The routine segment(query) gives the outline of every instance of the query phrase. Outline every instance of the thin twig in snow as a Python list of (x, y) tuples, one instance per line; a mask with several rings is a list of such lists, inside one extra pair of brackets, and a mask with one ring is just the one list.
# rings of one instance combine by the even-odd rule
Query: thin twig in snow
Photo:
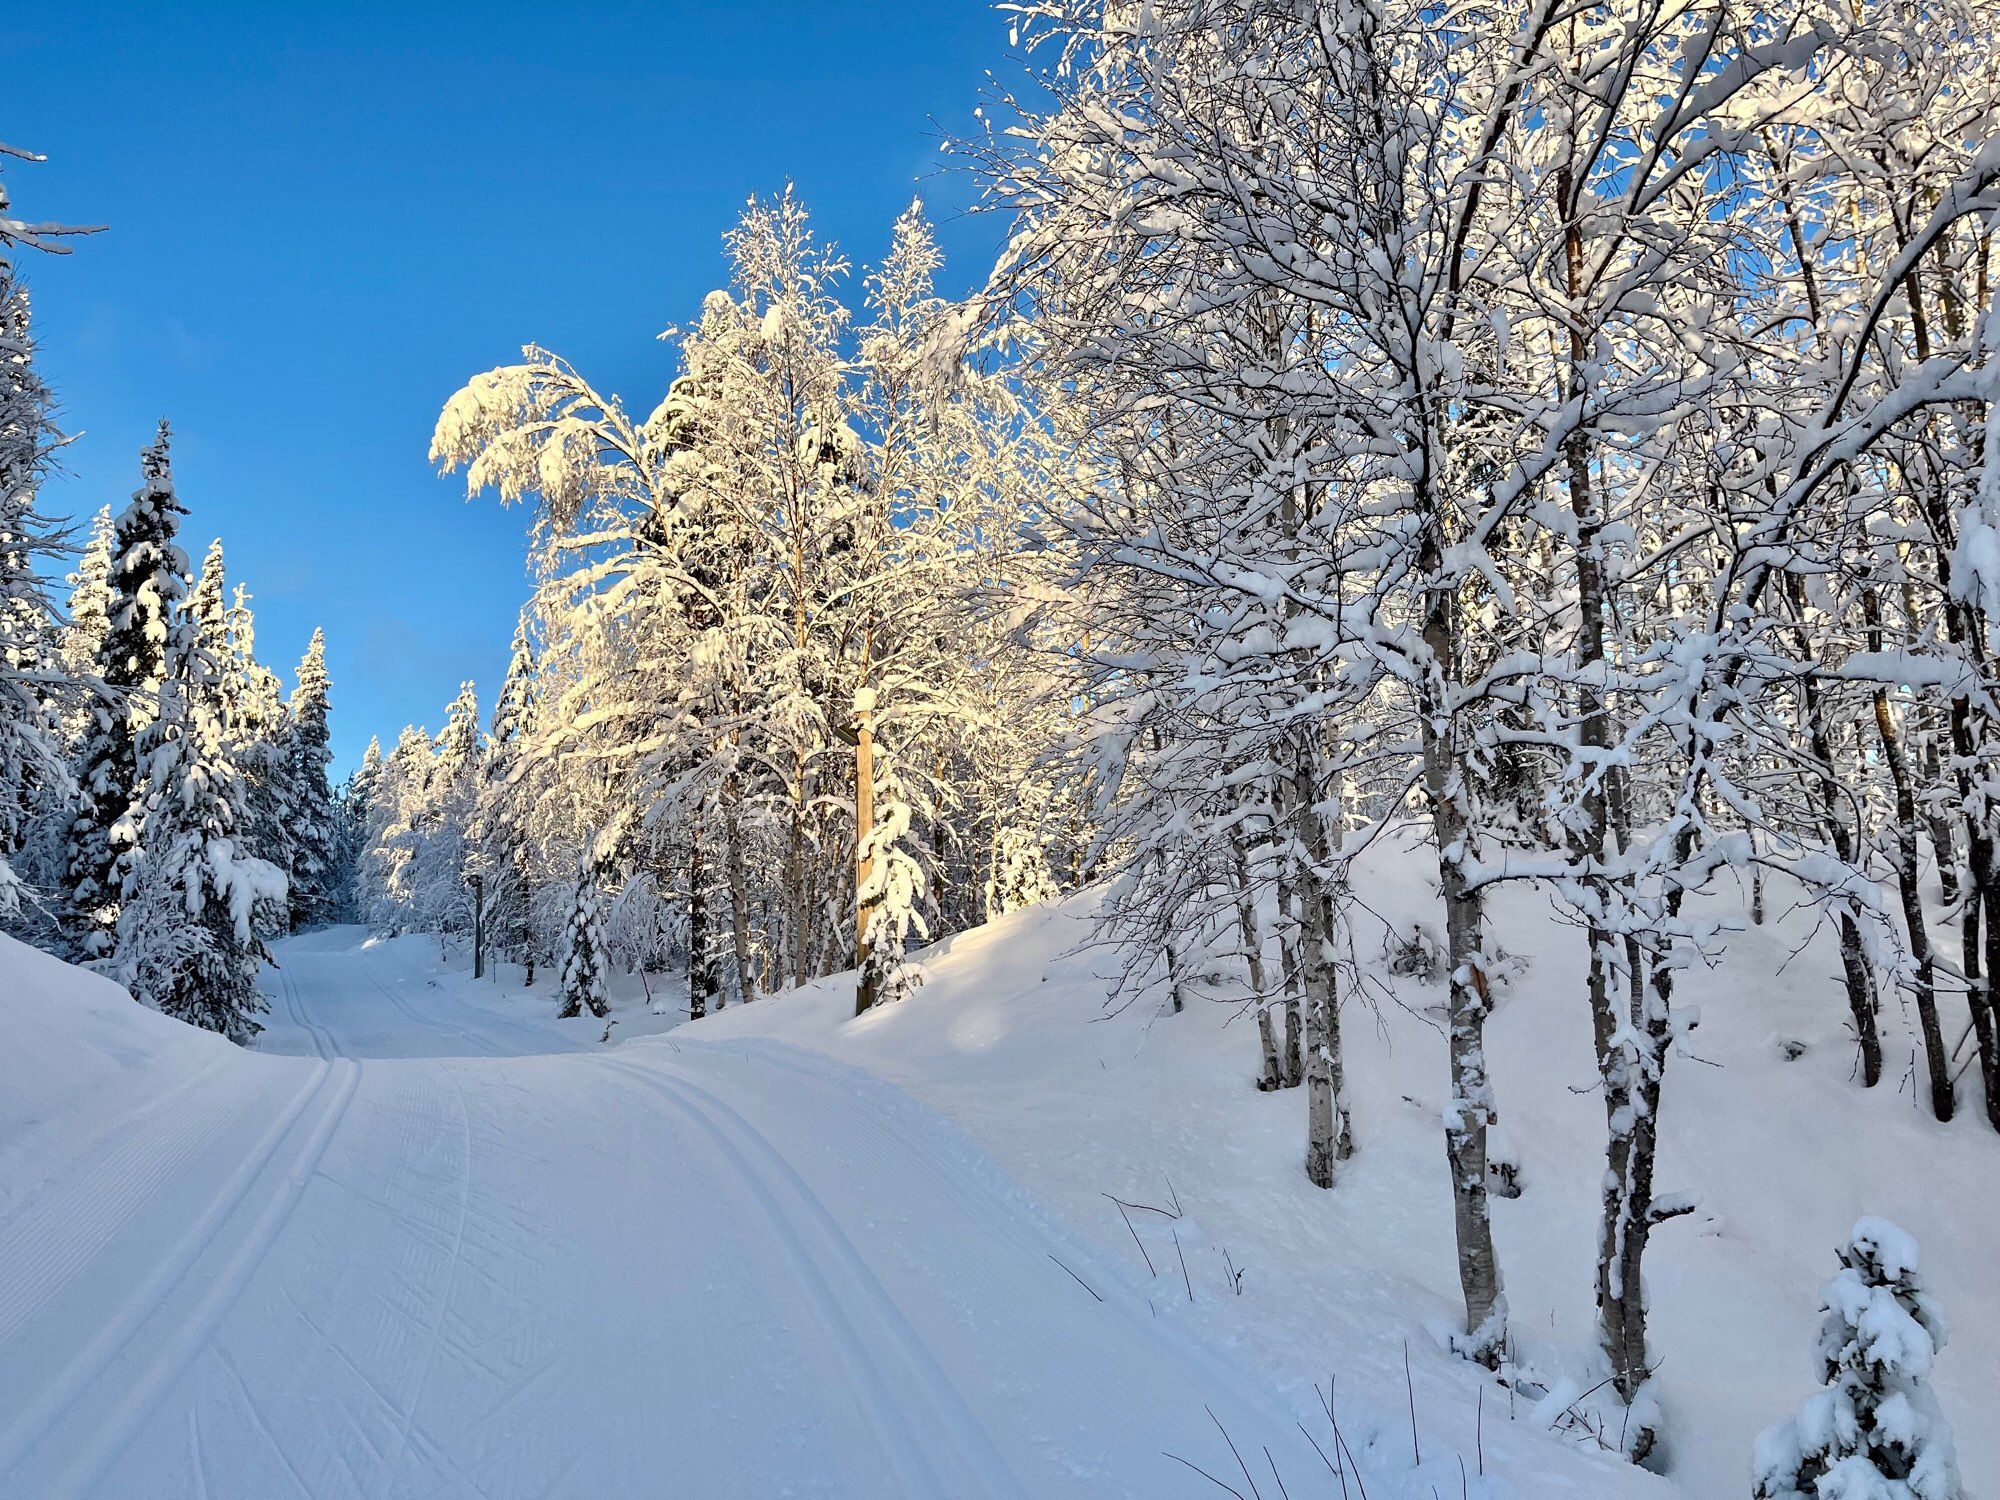
[[(1136, 1247), (1140, 1249), (1143, 1260), (1148, 1268), (1149, 1278), (1156, 1276), (1150, 1257), (1136, 1233), (1123, 1204), (1114, 1197), (1110, 1200), (1116, 1204)], [(1107, 1198), (1112, 1196), (1106, 1193)]]
[(1204, 1409), (1216, 1426), (1239, 1465), (1240, 1470), (1250, 1486), (1253, 1500), (1261, 1500), (1261, 1495), (1247, 1467), (1226, 1429), (1210, 1408), (1205, 1405)]
[(1060, 1267), (1099, 1302), (1103, 1302), (1104, 1298), (1093, 1289), (1075, 1272), (1051, 1253), (1047, 1256)]
[(1343, 1500), (1347, 1500), (1348, 1493), (1344, 1471), (1333, 1463), (1302, 1423), (1296, 1423), (1313, 1447), (1329, 1470), (1340, 1482)]
[(1247, 1500), (1240, 1492), (1180, 1455), (1163, 1451), (1165, 1456), (1192, 1470), (1239, 1500)]
[(1263, 1450), (1268, 1464), (1279, 1489), (1281, 1500), (1289, 1500), (1289, 1494), (1278, 1471), (1269, 1449), (1266, 1445)]
[(1355, 1481), (1360, 1493), (1361, 1500), (1368, 1500), (1364, 1477), (1339, 1426), (1335, 1412), (1335, 1377), (1330, 1371), (1327, 1392), (1324, 1404), (1336, 1440), (1337, 1450), (1343, 1457), (1345, 1464), (1355, 1470)]
[(1409, 1412), (1412, 1431), (1413, 1462), (1417, 1467), (1421, 1466), (1416, 1413), (1415, 1409), (1413, 1383), (1411, 1376), (1408, 1340), (1403, 1342), (1403, 1361), (1405, 1366), (1406, 1390), (1408, 1394)]

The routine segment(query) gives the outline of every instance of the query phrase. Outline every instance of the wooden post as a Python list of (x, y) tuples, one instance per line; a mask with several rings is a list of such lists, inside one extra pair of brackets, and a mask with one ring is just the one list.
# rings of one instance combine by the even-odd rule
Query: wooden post
[(861, 895), (873, 871), (868, 842), (873, 826), (873, 732), (876, 698), (873, 688), (862, 687), (855, 691), (854, 702), (856, 738), (856, 881), (857, 903), (856, 953), (858, 966), (856, 1015), (866, 1012), (877, 1000), (878, 979), (868, 945), (869, 930), (877, 902), (871, 899), (864, 901)]

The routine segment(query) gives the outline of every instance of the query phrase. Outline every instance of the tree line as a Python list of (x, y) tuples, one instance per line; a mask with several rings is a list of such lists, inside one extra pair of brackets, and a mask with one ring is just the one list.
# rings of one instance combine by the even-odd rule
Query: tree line
[[(690, 1012), (854, 966), (858, 1007), (895, 992), (914, 942), (1100, 880), (1099, 933), (1126, 956), (1119, 999), (1243, 1006), (1258, 1016), (1253, 1082), (1303, 1089), (1305, 1176), (1329, 1189), (1368, 1131), (1350, 1108), (1340, 1031), (1379, 999), (1368, 950), (1443, 984), (1449, 1094), (1441, 1126), (1470, 1359), (1503, 1367), (1511, 1338), (1489, 1200), (1517, 1186), (1488, 1140), (1502, 1107), (1483, 1042), (1489, 1016), (1523, 980), (1487, 920), (1496, 889), (1533, 885), (1574, 922), (1586, 969), (1574, 1006), (1594, 1043), (1606, 1136), (1594, 1299), (1625, 1450), (1640, 1458), (1656, 1439), (1643, 1264), (1653, 1233), (1693, 1205), (1654, 1184), (1670, 1066), (1699, 1015), (1680, 993), (1691, 964), (1722, 962), (1737, 889), (1761, 921), (1767, 884), (1820, 919), (1860, 1088), (1906, 1087), (1941, 1121), (1969, 1106), (2000, 1127), (1998, 697), (2000, 430), (1993, 424), (1993, 226), (2000, 195), (1991, 7), (1526, 5), (1509, 12), (1387, 1), (1172, 0), (1142, 7), (1038, 0), (1011, 7), (1018, 41), (1047, 62), (1035, 92), (989, 99), (987, 134), (956, 145), (1011, 230), (999, 265), (968, 300), (939, 298), (935, 244), (913, 211), (849, 314), (846, 262), (813, 239), (795, 197), (753, 204), (728, 239), (731, 279), (675, 337), (681, 373), (643, 420), (545, 349), (472, 379), (442, 412), (431, 454), (477, 492), (537, 505), (537, 586), (479, 773), (409, 737), (387, 761), (365, 881), (391, 917), (465, 903), (429, 890), (400, 798), (438, 777), (504, 945), (562, 967), (567, 1005), (598, 1007), (599, 945), (638, 963), (687, 954)], [(1417, 837), (1435, 862), (1436, 929), (1387, 932), (1354, 886), (1355, 863), (1384, 839)]]
[[(684, 971), (690, 1015), (851, 969), (858, 1011), (918, 983), (923, 942), (1091, 884), (1096, 936), (1124, 958), (1114, 1002), (1246, 1010), (1245, 1086), (1301, 1090), (1303, 1176), (1331, 1190), (1370, 1131), (1351, 1105), (1341, 1031), (1382, 999), (1378, 966), (1441, 984), (1448, 1094), (1439, 1122), (1469, 1358), (1504, 1370), (1513, 1348), (1490, 1199), (1519, 1187), (1490, 1140), (1502, 1109), (1484, 1030), (1509, 995), (1571, 1006), (1592, 1039), (1606, 1131), (1593, 1296), (1622, 1449), (1643, 1458), (1659, 1435), (1644, 1273), (1653, 1234), (1693, 1205), (1654, 1182), (1671, 1066), (1698, 1020), (1684, 976), (1726, 958), (1742, 890), (1816, 915), (1859, 1088), (1903, 1087), (1941, 1122), (1969, 1109), (2000, 1129), (2000, 693), (2000, 419), (1994, 418), (2000, 82), (1992, 5), (1520, 6), (1508, 11), (1413, 0), (1025, 0), (1008, 8), (1038, 82), (986, 101), (987, 132), (955, 146), (1009, 232), (1000, 260), (969, 298), (946, 297), (937, 242), (918, 207), (898, 219), (884, 260), (858, 277), (791, 192), (751, 203), (725, 241), (728, 282), (672, 331), (678, 373), (643, 416), (543, 347), (470, 379), (440, 413), (430, 455), (477, 494), (534, 507), (531, 578), (509, 669), (486, 722), (468, 684), (436, 736), (415, 728), (369, 755), (344, 795), (358, 913), (383, 930), (447, 932), (555, 979), (565, 1013), (604, 1013), (608, 970)], [(1540, 890), (1575, 927), (1585, 978), (1558, 995), (1507, 956), (1487, 913), (1496, 890)], [(1357, 888), (1357, 862), (1390, 838), (1425, 848), (1439, 916), (1419, 932), (1389, 931)], [(204, 673), (162, 665), (149, 704), (202, 700)], [(1832, 1450), (1769, 1469), (1770, 1485), (1807, 1483)], [(107, 833), (83, 871), (103, 894), (117, 851)], [(77, 753), (4, 758), (51, 776)]]
[[(1995, 880), (2000, 426), (1994, 425), (1997, 18), (1990, 5), (1565, 6), (1179, 0), (1139, 7), (1037, 0), (1013, 7), (1023, 41), (1048, 61), (1041, 92), (996, 100), (994, 132), (967, 145), (1015, 231), (984, 298), (1076, 471), (1061, 518), (1074, 564), (1053, 613), (1095, 723), (1087, 770), (1107, 811), (1108, 926), (1126, 944), (1133, 982), (1302, 1009), (1308, 1177), (1329, 1187), (1366, 1124), (1349, 1122), (1340, 1026), (1373, 995), (1357, 955), (1379, 940), (1444, 984), (1450, 1094), (1441, 1120), (1470, 1358), (1508, 1359), (1508, 1314), (1489, 1198), (1512, 1188), (1488, 1141), (1503, 1104), (1486, 1061), (1485, 1024), (1515, 977), (1485, 911), (1498, 888), (1530, 883), (1575, 923), (1587, 968), (1575, 1010), (1594, 1040), (1606, 1133), (1595, 1301), (1625, 1448), (1641, 1457), (1656, 1439), (1643, 1261), (1653, 1232), (1691, 1205), (1654, 1184), (1670, 1066), (1699, 1013), (1679, 993), (1691, 964), (1722, 961), (1730, 893), (1775, 882), (1830, 930), (1859, 1087), (1903, 1084), (1942, 1122), (1969, 1105), (2000, 1128), (2000, 880)], [(1414, 832), (1431, 850), (1441, 932), (1383, 934), (1352, 877), (1370, 846)]]
[(863, 278), (856, 308), (843, 301), (849, 263), (813, 235), (804, 206), (791, 194), (751, 205), (726, 240), (731, 280), (676, 332), (682, 370), (650, 414), (637, 418), (558, 355), (531, 345), (520, 362), (478, 375), (446, 403), (431, 447), (434, 460), (465, 471), (470, 490), (536, 504), (535, 580), (487, 734), (468, 684), (438, 737), (407, 729), (387, 756), (371, 751), (357, 798), (369, 833), (360, 871), (364, 910), (385, 928), (489, 933), (496, 952), (559, 969), (564, 1012), (602, 1011), (605, 956), (643, 970), (686, 962), (689, 1014), (852, 967), (861, 1010), (915, 982), (908, 947), (1042, 898), (1081, 870), (1089, 818), (1055, 770), (1052, 746), (1072, 712), (1050, 701), (1047, 669), (1025, 670), (1018, 632), (1033, 628), (1019, 530), (1045, 497), (1049, 438), (1002, 369), (961, 353), (960, 311), (935, 291), (940, 254), (920, 210), (902, 216), (883, 264)]
[[(315, 632), (287, 702), (277, 677), (257, 659), (250, 596), (240, 583), (229, 593), (219, 539), (194, 571), (177, 537), (186, 510), (174, 488), (167, 423), (140, 455), (140, 485), (122, 511), (100, 510), (78, 555), (66, 528), (39, 511), (39, 492), (64, 442), (53, 421), (53, 395), (37, 371), (27, 287), (14, 262), (18, 246), (61, 253), (76, 229), (11, 219), (0, 187), (0, 930), (111, 974), (146, 1005), (246, 1042), (265, 1008), (256, 980), (269, 937), (346, 911), (352, 845), (328, 780), (329, 687), (322, 634)], [(77, 557), (65, 605), (58, 605), (48, 567), (65, 553)], [(0, 147), (0, 155), (39, 160), (24, 151)]]

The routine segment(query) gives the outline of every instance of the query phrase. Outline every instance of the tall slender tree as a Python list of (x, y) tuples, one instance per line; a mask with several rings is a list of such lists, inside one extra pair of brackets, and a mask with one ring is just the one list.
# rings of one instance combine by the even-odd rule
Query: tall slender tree
[(495, 950), (523, 958), (532, 940), (528, 795), (526, 737), (531, 728), (536, 686), (536, 662), (525, 609), (516, 624), (507, 672), (494, 705), (478, 791), (468, 868), (482, 880), (487, 930)]
[(120, 898), (140, 845), (144, 806), (140, 788), (139, 737), (157, 715), (173, 618), (187, 595), (187, 560), (176, 540), (178, 518), (185, 513), (172, 483), (168, 425), (163, 419), (155, 439), (142, 453), (143, 482), (114, 526), (110, 621), (97, 668), (102, 690), (95, 698), (78, 768), (78, 799), (68, 845), (66, 890), (77, 950), (93, 961), (108, 958), (114, 948)]
[(61, 661), (57, 658), (53, 610), (39, 565), (57, 550), (59, 536), (37, 510), (38, 487), (58, 438), (50, 416), (51, 396), (35, 368), (27, 291), (0, 255), (0, 919), (19, 911), (23, 888), (13, 862), (23, 847), (36, 806), (68, 796), (69, 773), (60, 740)]
[(286, 718), (288, 802), (290, 919), (292, 930), (330, 920), (337, 909), (337, 814), (327, 768), (330, 763), (330, 681), (326, 667), (324, 632), (316, 627), (298, 668)]

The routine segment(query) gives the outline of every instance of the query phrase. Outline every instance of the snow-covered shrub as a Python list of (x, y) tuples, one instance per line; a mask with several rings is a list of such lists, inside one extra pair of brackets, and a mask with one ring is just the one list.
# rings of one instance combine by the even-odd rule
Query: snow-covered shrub
[(1035, 828), (1005, 825), (995, 836), (992, 869), (986, 889), (986, 907), (989, 917), (1001, 916), (1056, 898), (1061, 892), (1049, 872), (1045, 849)]
[(1385, 941), (1385, 968), (1390, 975), (1401, 977), (1411, 977), (1427, 983), (1433, 981), (1442, 969), (1442, 949), (1434, 936), (1421, 925), (1413, 927), (1407, 937), (1399, 938), (1391, 934)]
[(1756, 1442), (1753, 1461), (1754, 1497), (1763, 1500), (1963, 1500), (1951, 1436), (1927, 1380), (1935, 1354), (1946, 1343), (1945, 1325), (1918, 1276), (1918, 1248), (1911, 1236), (1882, 1218), (1866, 1217), (1858, 1221), (1840, 1255), (1842, 1269), (1825, 1287), (1817, 1355), (1827, 1388), (1809, 1397), (1798, 1415), (1764, 1432)]
[(903, 998), (921, 982), (920, 972), (906, 961), (911, 931), (921, 940), (929, 937), (930, 928), (924, 912), (928, 891), (926, 872), (908, 845), (912, 809), (906, 797), (890, 797), (861, 853), (869, 875), (858, 887), (857, 900), (872, 911), (862, 945), (866, 953), (863, 961), (873, 972), (875, 995), (883, 1001)]

